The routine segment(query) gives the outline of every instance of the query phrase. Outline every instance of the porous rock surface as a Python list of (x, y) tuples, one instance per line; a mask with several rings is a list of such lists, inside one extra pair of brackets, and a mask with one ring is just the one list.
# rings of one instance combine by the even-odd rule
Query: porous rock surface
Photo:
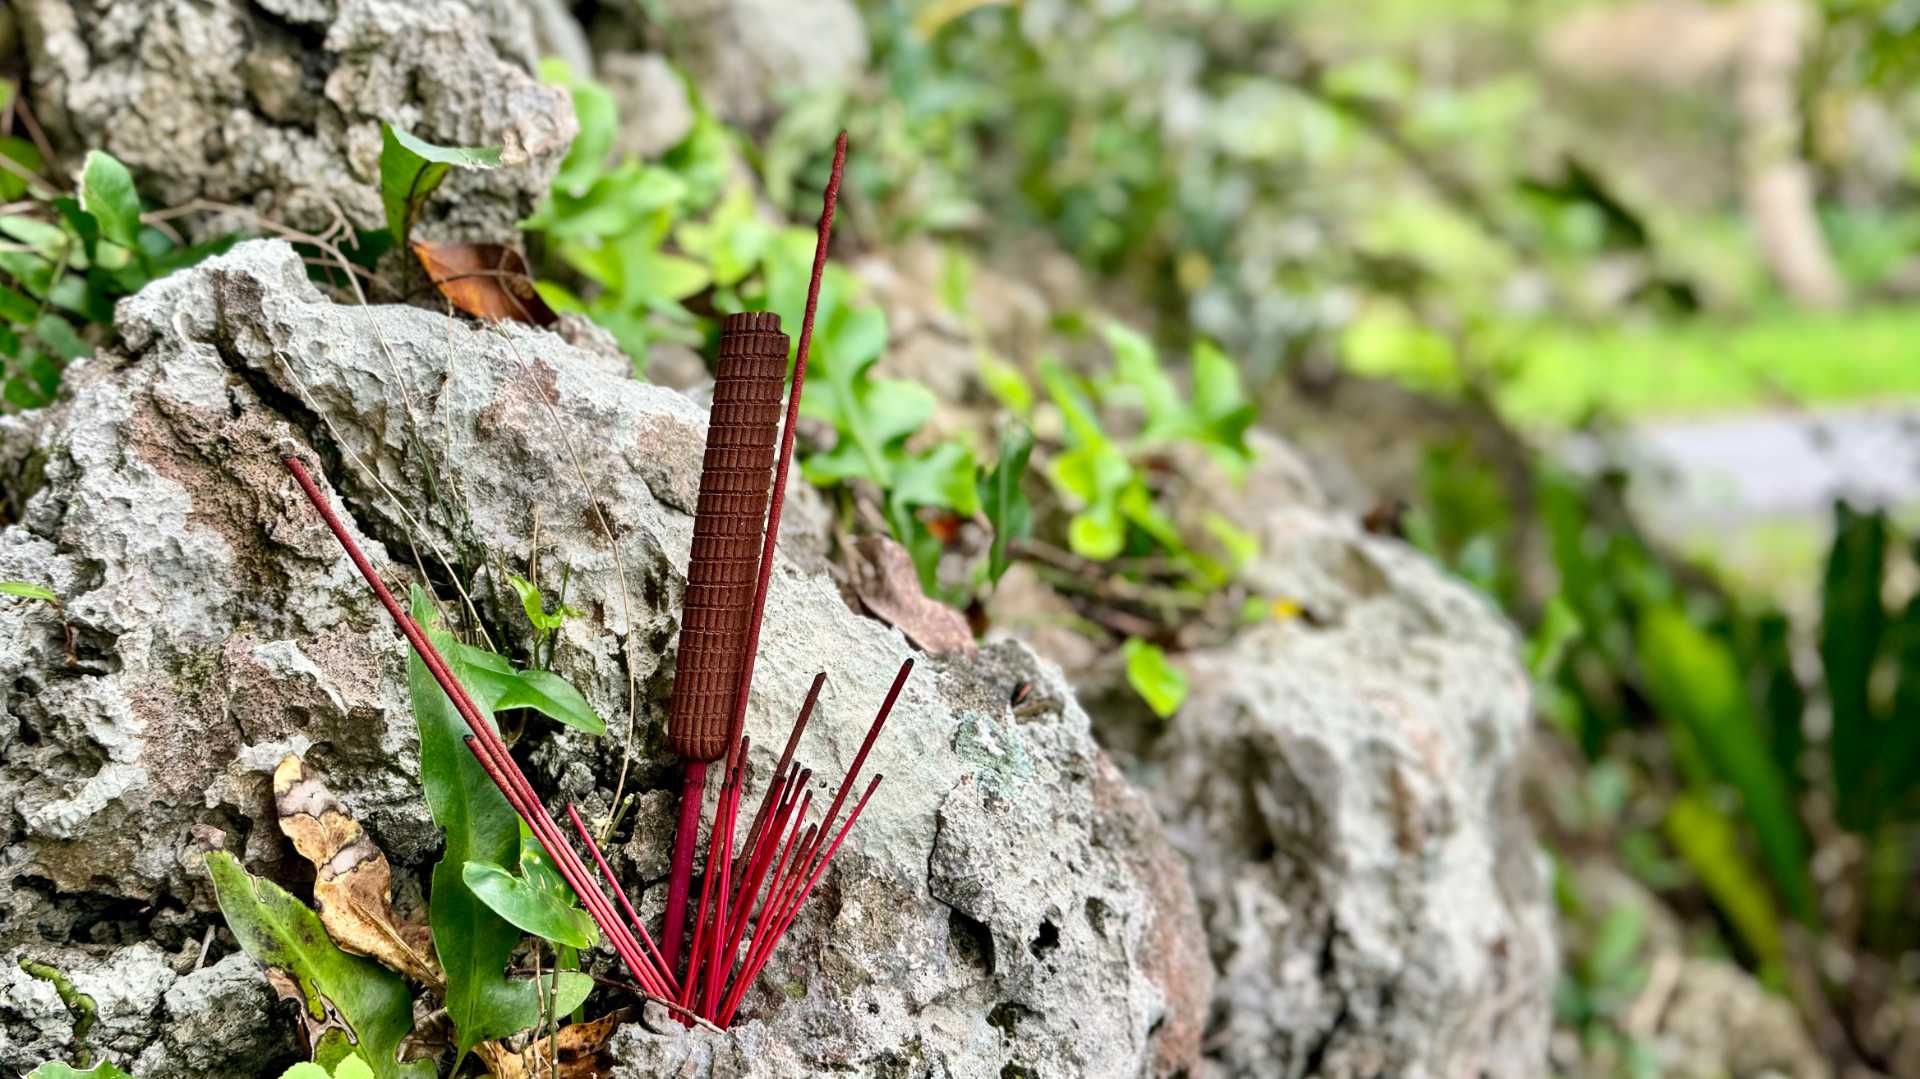
[(1171, 721), (1121, 722), (1118, 703), (1090, 702), (1135, 780), (1146, 788), (1190, 868), (1218, 975), (1209, 1052), (1227, 1074), (1291, 1077), (1493, 1077), (1531, 1079), (1546, 1073), (1556, 955), (1545, 862), (1517, 801), (1518, 761), (1530, 724), (1528, 681), (1511, 631), (1490, 605), (1404, 544), (1364, 532), (1357, 519), (1330, 511), (1299, 460), (1283, 444), (1263, 439), (1260, 463), (1230, 504), (1262, 541), (1262, 554), (1243, 574), (1257, 594), (1289, 602), (1274, 617), (1182, 662), (1192, 693)]
[[(704, 433), (702, 410), (675, 392), (625, 380), (543, 331), (479, 327), (413, 308), (354, 308), (326, 303), (286, 244), (255, 242), (152, 286), (120, 307), (124, 351), (72, 366), (60, 405), (0, 429), (5, 478), (24, 517), (0, 534), (0, 575), (49, 581), (64, 605), (0, 605), (0, 686), (9, 687), (0, 736), (8, 958), (44, 954), (78, 981), (124, 961), (164, 908), (174, 924), (174, 968), (192, 968), (201, 928), (214, 923), (197, 853), (221, 846), (271, 874), (284, 856), (261, 799), (275, 752), (297, 744), (404, 869), (430, 857), (402, 688), (401, 647), (277, 462), (283, 449), (306, 456), (391, 580), (447, 560), (467, 587), (497, 647), (523, 655), (529, 637), (498, 567), (524, 572), (537, 534), (546, 573), (569, 567), (568, 603), (587, 612), (564, 628), (554, 661), (609, 719), (609, 738), (533, 735), (539, 780), (604, 810), (621, 759), (630, 675), (641, 703), (631, 783), (656, 786), (668, 771), (656, 757)], [(1195, 1066), (1211, 978), (1188, 885), (1150, 810), (1105, 759), (1060, 674), (1014, 643), (965, 659), (922, 659), (867, 767), (888, 777), (728, 1034), (634, 1022), (613, 1043), (622, 1074), (778, 1076), (827, 1072), (952, 1076), (1173, 1074)], [(799, 756), (825, 777), (842, 773), (907, 646), (897, 632), (849, 612), (828, 580), (783, 559), (775, 574), (748, 728), (764, 774), (816, 669), (831, 677)], [(0, 1068), (23, 1066), (59, 1025), (42, 983), (12, 978), (0, 999)], [(146, 1074), (248, 1074), (262, 1052), (244, 1039), (221, 1061), (143, 1050)], [(163, 1017), (167, 1005), (107, 998), (100, 1011)], [(62, 618), (76, 632), (76, 656), (66, 658)], [(666, 831), (627, 842), (666, 847)], [(86, 924), (61, 907), (100, 911)]]
[[(175, 207), (197, 198), (241, 205), (279, 224), (318, 233), (341, 219), (368, 230), (384, 225), (377, 185), (382, 120), (442, 145), (498, 145), (512, 168), (455, 172), (430, 211), (443, 238), (508, 240), (549, 182), (577, 127), (565, 92), (536, 82), (529, 67), (548, 51), (584, 56), (578, 27), (562, 12), (510, 0), (124, 0), (24, 0), (15, 6), (25, 34), (33, 107), (63, 153), (102, 148), (128, 164), (149, 201)], [(193, 213), (175, 224), (194, 235), (258, 224)]]

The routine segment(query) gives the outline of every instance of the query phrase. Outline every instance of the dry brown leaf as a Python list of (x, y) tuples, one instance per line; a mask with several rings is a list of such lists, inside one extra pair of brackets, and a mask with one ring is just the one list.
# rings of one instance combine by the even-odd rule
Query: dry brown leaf
[(308, 773), (301, 758), (291, 754), (282, 760), (274, 772), (274, 796), (280, 826), (300, 854), (315, 867), (314, 900), (323, 924), (337, 945), (349, 953), (368, 956), (417, 981), (437, 986), (441, 976), (433, 964), (430, 932), (425, 926), (404, 922), (396, 916), (390, 901), (391, 871), (387, 858), (319, 778)]
[(604, 1052), (605, 1045), (618, 1025), (629, 1017), (622, 1009), (591, 1021), (564, 1026), (552, 1037), (539, 1039), (518, 1054), (495, 1043), (476, 1048), (491, 1071), (499, 1079), (551, 1079), (557, 1073), (559, 1079), (595, 1079), (610, 1073), (613, 1062)]
[(410, 245), (437, 289), (459, 310), (488, 321), (509, 319), (544, 327), (556, 322), (557, 316), (536, 291), (524, 260), (514, 249), (494, 244), (437, 243), (415, 240)]
[(872, 615), (898, 628), (916, 645), (929, 652), (974, 651), (975, 643), (967, 621), (960, 612), (925, 595), (910, 554), (902, 545), (886, 536), (869, 535), (855, 542), (850, 567), (854, 592)]

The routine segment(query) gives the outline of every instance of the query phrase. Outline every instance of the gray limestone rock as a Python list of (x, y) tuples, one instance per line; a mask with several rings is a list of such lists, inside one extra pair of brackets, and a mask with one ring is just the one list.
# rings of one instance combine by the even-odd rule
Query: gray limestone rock
[(1130, 774), (1148, 791), (1189, 866), (1219, 975), (1210, 1047), (1226, 1074), (1276, 1076), (1533, 1077), (1545, 1073), (1556, 957), (1545, 863), (1518, 804), (1519, 760), (1530, 725), (1529, 689), (1511, 631), (1490, 605), (1401, 543), (1366, 534), (1355, 520), (1330, 513), (1296, 462), (1285, 456), (1256, 470), (1258, 518), (1264, 553), (1244, 575), (1261, 595), (1292, 600), (1301, 615), (1256, 626), (1224, 645), (1184, 657), (1192, 695), (1171, 721), (1120, 722), (1123, 705), (1091, 704), (1105, 738), (1130, 747)]
[[(62, 943), (82, 928), (46, 912), (73, 891), (181, 904), (210, 925), (197, 851), (224, 846), (271, 873), (280, 846), (258, 800), (265, 778), (252, 770), (284, 745), (309, 741), (338, 792), (403, 868), (426, 859), (398, 646), (277, 460), (287, 448), (311, 460), (389, 578), (426, 576), (502, 650), (523, 657), (531, 637), (501, 571), (523, 572), (536, 546), (547, 572), (569, 571), (568, 603), (587, 612), (562, 630), (553, 661), (609, 719), (608, 739), (534, 732), (529, 755), (541, 781), (604, 811), (627, 744), (628, 694), (637, 696), (628, 791), (656, 791), (672, 774), (658, 751), (704, 434), (703, 410), (674, 391), (629, 381), (545, 331), (469, 324), (417, 309), (336, 307), (314, 290), (288, 245), (253, 241), (122, 303), (123, 352), (75, 364), (63, 402), (5, 441), (9, 476), (23, 477), (24, 520), (0, 533), (0, 574), (49, 580), (78, 636), (77, 656), (66, 658), (60, 613), (42, 604), (0, 606), (0, 680), (13, 726), (0, 732), (0, 790), (8, 791), (9, 869), (45, 886), (13, 887), (9, 937)], [(1015, 643), (918, 667), (867, 767), (888, 777), (726, 1036), (632, 1024), (615, 1041), (622, 1074), (794, 1075), (828, 1071), (1102, 1076), (1175, 1073), (1195, 1066), (1211, 978), (1187, 880), (1146, 804), (1107, 763), (1061, 675)], [(815, 671), (830, 680), (799, 756), (824, 777), (843, 773), (896, 667), (912, 653), (898, 632), (850, 612), (828, 580), (783, 556), (775, 574), (747, 731), (763, 776)], [(626, 848), (664, 849), (669, 839), (650, 810)], [(95, 965), (126, 954), (94, 936)], [(642, 907), (657, 904), (658, 880), (640, 879)], [(472, 612), (450, 594), (454, 578), (472, 595)], [(143, 1063), (185, 1069), (171, 1051)]]
[[(456, 170), (430, 214), (436, 236), (505, 240), (542, 194), (577, 128), (566, 93), (537, 83), (527, 69), (543, 23), (528, 4), (450, 0), (264, 0), (257, 5), (236, 1), (130, 0), (108, 4), (60, 0), (25, 0), (18, 8), (25, 32), (33, 104), (59, 149), (68, 152), (100, 147), (128, 164), (148, 199), (170, 207), (201, 199), (239, 206), (287, 226), (318, 232), (344, 220), (364, 229), (383, 224), (377, 188), (382, 119), (442, 145), (503, 145), (506, 167), (488, 172)], [(241, 225), (234, 217), (194, 214), (176, 222), (198, 236)]]

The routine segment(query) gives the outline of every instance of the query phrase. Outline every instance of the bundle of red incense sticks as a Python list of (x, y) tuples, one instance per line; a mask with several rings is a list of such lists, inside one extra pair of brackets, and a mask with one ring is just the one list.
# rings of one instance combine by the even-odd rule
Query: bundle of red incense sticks
[[(912, 659), (904, 661), (822, 819), (809, 824), (812, 772), (793, 759), (826, 677), (816, 675), (735, 860), (738, 812), (749, 779), (748, 742), (742, 731), (769, 584), (820, 286), (846, 150), (844, 132), (837, 142), (820, 224), (812, 276), (765, 516), (751, 607), (742, 606), (744, 580), (729, 574), (743, 561), (741, 521), (760, 521), (748, 498), (765, 497), (766, 446), (757, 431), (735, 428), (710, 435), (683, 631), (697, 629), (701, 639), (694, 649), (683, 639), (670, 742), (688, 757), (662, 940), (657, 946), (574, 806), (566, 807), (571, 825), (612, 893), (603, 892), (506, 748), (421, 628), (405, 613), (346, 530), (298, 458), (284, 463), (472, 732), (465, 744), (543, 846), (642, 991), (675, 1007), (682, 1016), (726, 1027), (882, 780), (876, 775), (840, 820), (868, 756), (912, 669)], [(678, 963), (708, 760), (726, 760), (716, 816), (709, 830), (700, 898), (684, 972)], [(732, 348), (732, 354), (764, 364), (768, 338), (779, 338), (777, 317), (756, 315), (729, 319), (729, 329), (753, 338)], [(758, 414), (769, 373), (756, 368), (714, 399), (717, 425), (724, 405), (740, 413)]]

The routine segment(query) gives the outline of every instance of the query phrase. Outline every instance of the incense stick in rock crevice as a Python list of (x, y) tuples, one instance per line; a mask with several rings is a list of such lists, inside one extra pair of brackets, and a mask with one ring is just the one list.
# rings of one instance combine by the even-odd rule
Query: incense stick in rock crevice
[[(670, 892), (665, 947), (657, 946), (575, 807), (567, 806), (569, 822), (613, 894), (603, 892), (501, 741), (419, 625), (406, 616), (299, 461), (289, 456), (285, 465), (472, 732), (464, 743), (549, 854), (642, 992), (669, 1003), (684, 1023), (705, 1019), (725, 1028), (882, 782), (878, 775), (868, 782), (843, 822), (840, 816), (914, 666), (905, 659), (823, 817), (810, 823), (812, 772), (794, 758), (816, 706), (826, 675), (816, 675), (749, 827), (737, 863), (734, 854), (738, 813), (749, 779), (747, 741), (741, 734), (770, 578), (814, 315), (847, 146), (841, 134), (827, 191), (770, 502), (766, 502), (766, 473), (786, 342), (771, 314), (730, 318), (731, 344), (723, 343), (722, 362), (737, 361), (740, 376), (726, 395), (726, 410), (716, 390), (717, 443), (708, 445), (708, 471), (725, 473), (713, 482), (703, 473), (701, 513), (711, 524), (704, 532), (696, 519), (695, 566), (690, 567), (687, 625), (699, 624), (698, 640), (682, 644), (670, 740), (688, 759), (681, 825), (673, 849), (677, 892)], [(709, 834), (701, 894), (684, 976), (675, 977), (707, 765), (712, 759), (725, 762), (718, 812)], [(758, 570), (750, 603), (745, 603), (748, 565)], [(758, 560), (750, 557), (755, 535), (761, 540)], [(682, 706), (680, 674), (689, 678)]]
[[(774, 472), (772, 495), (767, 507), (752, 603), (738, 643), (744, 659), (737, 672), (732, 713), (725, 734), (723, 751), (730, 769), (738, 764), (737, 749), (744, 723), (794, 446), (799, 406), (804, 388), (814, 323), (846, 156), (847, 142), (845, 131), (838, 136), (816, 237), (816, 245), (781, 437), (779, 462)], [(684, 773), (681, 805), (672, 854), (663, 930), (670, 967), (676, 957), (690, 889), (692, 860), (706, 773), (705, 764), (690, 762)], [(703, 472), (701, 509), (705, 511), (708, 480)], [(675, 703), (679, 703), (679, 671), (676, 667)], [(703, 554), (697, 543), (691, 557), (696, 563)], [(690, 563), (688, 580), (692, 581), (699, 567)], [(696, 516), (696, 538), (702, 524)], [(730, 842), (725, 857), (731, 862)], [(778, 320), (774, 315), (772, 328), (777, 330)]]
[(684, 760), (681, 811), (670, 863), (670, 889), (663, 935), (667, 965), (676, 967), (708, 762), (729, 754), (729, 726), (745, 665), (752, 606), (789, 343), (775, 314), (755, 312), (730, 315), (723, 322), (690, 558), (668, 722), (667, 746)]

